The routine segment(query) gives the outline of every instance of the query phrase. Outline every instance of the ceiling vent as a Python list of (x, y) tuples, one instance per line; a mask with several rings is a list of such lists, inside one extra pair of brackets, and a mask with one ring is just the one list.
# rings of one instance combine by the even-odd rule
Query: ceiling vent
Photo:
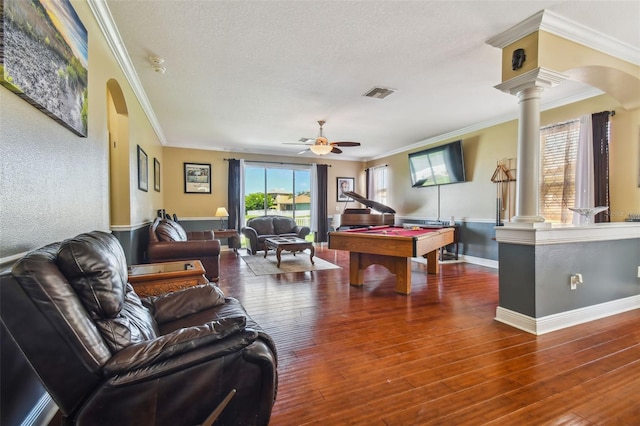
[(385, 98), (396, 91), (394, 89), (379, 87), (375, 87), (363, 95), (372, 98), (383, 99)]

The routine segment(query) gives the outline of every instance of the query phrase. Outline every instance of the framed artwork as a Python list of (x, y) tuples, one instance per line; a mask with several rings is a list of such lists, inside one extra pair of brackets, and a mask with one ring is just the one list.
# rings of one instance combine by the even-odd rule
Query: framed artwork
[(337, 177), (337, 201), (349, 201), (352, 199), (344, 195), (344, 192), (349, 191), (353, 191), (355, 186), (355, 178), (351, 177)]
[(211, 194), (211, 164), (195, 163), (184, 163), (184, 192), (188, 193)]
[(4, 11), (0, 14), (2, 18), (0, 34), (0, 83), (38, 109), (79, 136), (86, 137), (87, 133), (88, 103), (88, 36), (87, 31), (69, 1), (5, 1), (3, 3)]
[(154, 156), (154, 189), (156, 192), (160, 192), (161, 188), (160, 183), (160, 162)]
[(138, 189), (147, 192), (148, 190), (148, 157), (144, 150), (138, 145), (137, 148), (138, 175)]

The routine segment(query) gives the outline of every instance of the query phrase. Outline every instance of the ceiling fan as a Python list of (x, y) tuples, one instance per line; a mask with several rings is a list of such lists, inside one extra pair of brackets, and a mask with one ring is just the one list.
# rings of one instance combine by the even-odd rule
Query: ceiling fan
[[(343, 152), (339, 147), (352, 147), (362, 145), (358, 142), (351, 142), (347, 141), (331, 142), (324, 136), (323, 131), (324, 120), (319, 120), (318, 123), (320, 127), (318, 137), (314, 139), (306, 138), (301, 138), (299, 142), (289, 144), (300, 144), (310, 147), (307, 149), (318, 155), (325, 155), (329, 153), (339, 154)], [(305, 151), (299, 153), (307, 152)]]

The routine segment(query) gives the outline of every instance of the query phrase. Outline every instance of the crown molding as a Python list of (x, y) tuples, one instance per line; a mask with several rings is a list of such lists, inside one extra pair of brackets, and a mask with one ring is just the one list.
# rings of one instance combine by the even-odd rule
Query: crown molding
[(139, 79), (113, 18), (105, 0), (86, 0), (115, 58), (143, 109), (162, 145), (167, 145), (166, 138), (158, 120)]
[(553, 87), (568, 79), (568, 76), (562, 74), (546, 68), (538, 67), (506, 81), (496, 86), (497, 89), (510, 94), (516, 94), (524, 89), (536, 87), (545, 88)]
[(542, 10), (505, 31), (487, 40), (487, 44), (501, 49), (536, 31), (541, 30), (564, 38), (636, 65), (640, 65), (640, 49), (616, 39), (606, 34), (596, 31), (591, 28), (567, 19), (547, 10)]

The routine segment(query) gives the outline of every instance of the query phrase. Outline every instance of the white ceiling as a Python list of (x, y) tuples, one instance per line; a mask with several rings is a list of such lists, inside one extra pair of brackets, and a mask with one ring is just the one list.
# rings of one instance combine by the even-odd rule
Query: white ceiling
[[(501, 50), (488, 45), (487, 41), (542, 10), (594, 30), (592, 34), (601, 39), (614, 39), (635, 61), (640, 62), (640, 1), (319, 1), (205, 1), (157, 1), (89, 0), (93, 10), (100, 9), (98, 20), (113, 24), (112, 32), (123, 41), (119, 47), (131, 80), (162, 142), (167, 146), (296, 156), (303, 147), (285, 144), (317, 136), (317, 120), (327, 120), (324, 130), (330, 141), (360, 141), (362, 147), (344, 147), (342, 155), (328, 154), (333, 159), (370, 159), (418, 146), (440, 137), (518, 117), (517, 99), (493, 87), (501, 82)], [(543, 93), (542, 108), (560, 105), (600, 93), (594, 89), (570, 80)], [(362, 97), (374, 86), (393, 88), (398, 91), (383, 100)], [(148, 58), (151, 54), (164, 58), (165, 74), (154, 72)]]

